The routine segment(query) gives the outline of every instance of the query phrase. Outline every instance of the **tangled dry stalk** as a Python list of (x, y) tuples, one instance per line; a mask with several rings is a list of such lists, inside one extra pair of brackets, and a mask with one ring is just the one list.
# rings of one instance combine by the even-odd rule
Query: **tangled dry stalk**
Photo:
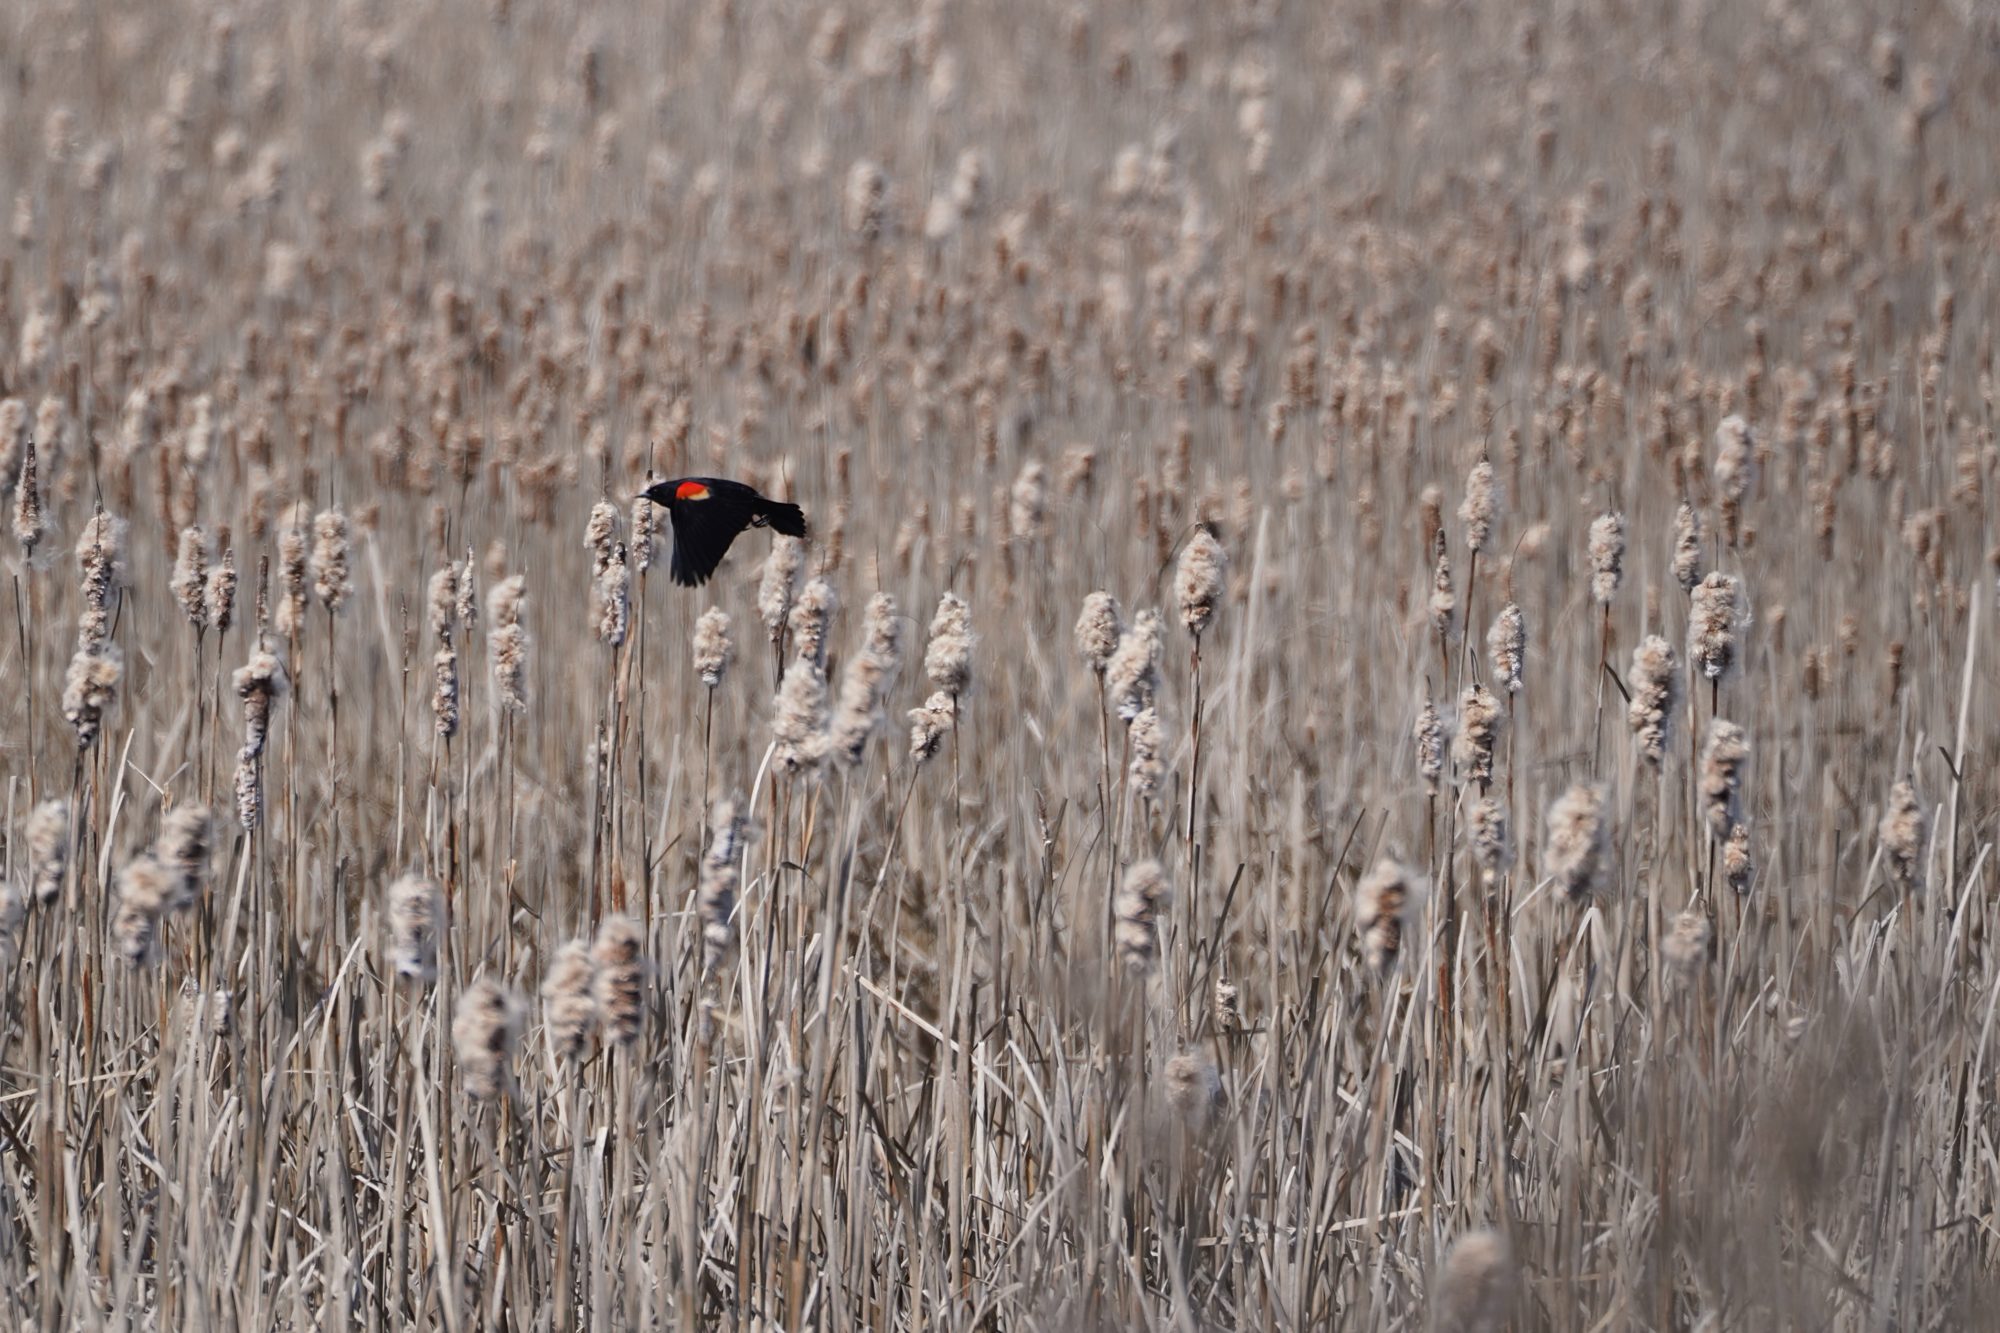
[[(2000, 614), (1994, 331), (2000, 21), (1975, 4), (1574, 5), (1543, 19), (1469, 5), (702, 5), (20, 3), (1, 21), (0, 474), (12, 632), (0, 636), (0, 1307), (15, 1325), (192, 1327), (1947, 1327), (1995, 1309)], [(816, 528), (805, 549), (752, 531), (700, 594), (671, 588), (641, 486), (680, 473), (725, 473), (804, 503)]]

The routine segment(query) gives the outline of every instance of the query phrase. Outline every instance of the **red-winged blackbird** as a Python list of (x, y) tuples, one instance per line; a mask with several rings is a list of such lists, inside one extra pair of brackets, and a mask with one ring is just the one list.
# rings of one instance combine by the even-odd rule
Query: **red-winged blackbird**
[(642, 497), (669, 510), (673, 532), (671, 574), (675, 583), (692, 587), (708, 580), (739, 533), (747, 526), (769, 527), (786, 536), (805, 538), (807, 530), (804, 514), (796, 504), (769, 499), (743, 483), (720, 478), (682, 478), (658, 482), (642, 493)]

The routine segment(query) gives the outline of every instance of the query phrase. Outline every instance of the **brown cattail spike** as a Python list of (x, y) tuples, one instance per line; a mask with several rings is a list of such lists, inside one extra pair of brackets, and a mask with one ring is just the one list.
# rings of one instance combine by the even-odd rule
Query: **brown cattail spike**
[(1355, 893), (1355, 923), (1369, 967), (1378, 975), (1386, 975), (1397, 965), (1406, 931), (1423, 904), (1428, 889), (1420, 875), (1393, 859), (1383, 858), (1358, 882)]
[(1171, 900), (1171, 891), (1164, 869), (1157, 860), (1146, 859), (1128, 866), (1112, 904), (1113, 914), (1112, 938), (1117, 955), (1124, 968), (1141, 975), (1149, 974), (1159, 962), (1158, 915)]
[(483, 978), (471, 984), (460, 996), (452, 1026), (453, 1046), (462, 1087), (469, 1097), (489, 1101), (504, 1096), (512, 1085), (511, 1066), (526, 1008), (516, 990), (490, 978)]

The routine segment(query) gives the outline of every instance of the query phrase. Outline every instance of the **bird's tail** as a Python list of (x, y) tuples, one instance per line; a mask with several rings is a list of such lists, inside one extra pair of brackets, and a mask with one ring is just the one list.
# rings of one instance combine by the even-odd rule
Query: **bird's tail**
[(802, 509), (794, 503), (759, 498), (762, 503), (757, 515), (759, 521), (782, 535), (803, 539), (807, 534), (807, 525)]

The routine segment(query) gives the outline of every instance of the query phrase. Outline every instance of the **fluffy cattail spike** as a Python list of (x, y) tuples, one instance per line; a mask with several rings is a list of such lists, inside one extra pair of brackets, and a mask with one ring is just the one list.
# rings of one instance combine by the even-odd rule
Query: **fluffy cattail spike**
[(388, 895), (388, 922), (390, 934), (390, 964), (396, 977), (421, 987), (434, 983), (438, 974), (438, 952), (445, 925), (444, 897), (435, 882), (419, 875), (400, 876), (391, 886)]
[(1211, 623), (1224, 591), (1227, 557), (1221, 545), (1207, 525), (1198, 526), (1181, 553), (1176, 574), (1176, 590), (1182, 622), (1187, 632), (1199, 639)]
[(1152, 972), (1160, 960), (1157, 918), (1171, 900), (1171, 890), (1164, 869), (1157, 860), (1145, 859), (1128, 867), (1113, 901), (1113, 943), (1120, 962), (1128, 969), (1143, 976)]
[(459, 999), (452, 1026), (452, 1039), (458, 1069), (465, 1094), (480, 1101), (503, 1097), (512, 1085), (511, 1065), (526, 1009), (517, 991), (491, 978), (482, 978), (468, 986)]
[(1356, 925), (1370, 969), (1384, 976), (1397, 964), (1406, 930), (1419, 911), (1428, 891), (1422, 878), (1409, 868), (1390, 858), (1383, 858), (1357, 883), (1355, 902)]

